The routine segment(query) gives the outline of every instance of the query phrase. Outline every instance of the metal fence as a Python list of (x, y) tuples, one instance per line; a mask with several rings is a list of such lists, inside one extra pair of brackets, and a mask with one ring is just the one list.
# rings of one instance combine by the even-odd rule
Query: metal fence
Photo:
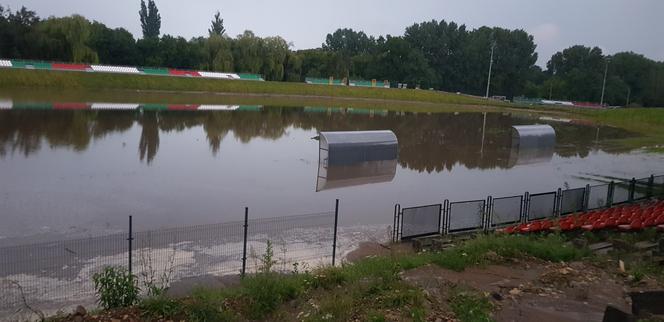
[(613, 184), (612, 191), (611, 195), (612, 205), (616, 205), (625, 203), (630, 201), (630, 190), (631, 186), (630, 182), (618, 182)]
[(492, 199), (492, 202), (490, 210), (490, 227), (493, 228), (509, 225), (521, 222), (522, 219), (524, 196), (519, 196), (496, 198)]
[(588, 185), (586, 188), (588, 196), (586, 200), (588, 210), (603, 208), (609, 206), (610, 188), (612, 184), (604, 184), (592, 186)]
[(613, 182), (602, 184), (534, 194), (527, 192), (523, 195), (507, 197), (494, 198), (490, 196), (485, 200), (479, 200), (455, 202), (445, 200), (440, 209), (441, 204), (404, 208), (397, 204), (394, 210), (394, 225), (392, 236), (394, 241), (439, 234), (450, 234), (479, 231), (486, 231), (512, 224), (559, 217), (575, 213), (643, 200), (654, 197), (664, 197), (664, 175), (652, 176), (644, 178)]
[(444, 222), (446, 223), (446, 233), (451, 234), (465, 232), (477, 231), (483, 229), (484, 225), (484, 216), (486, 205), (486, 200), (471, 200), (473, 201), (452, 202), (446, 201), (447, 206), (446, 213)]
[(262, 264), (261, 259), (266, 250), (268, 242), (272, 245), (274, 265), (273, 269), (280, 271), (292, 271), (296, 262), (312, 268), (321, 264), (335, 264), (337, 251), (337, 230), (339, 214), (338, 199), (333, 211), (267, 219), (250, 219), (246, 207), (243, 221), (148, 231), (134, 232), (131, 216), (126, 233), (96, 237), (49, 242), (0, 248), (0, 316), (13, 315), (24, 307), (23, 299), (33, 307), (45, 311), (54, 311), (70, 305), (94, 305), (94, 292), (93, 275), (109, 266), (125, 267), (136, 276), (140, 287), (147, 281), (174, 282), (184, 278), (205, 275), (245, 274), (257, 271)]
[(400, 234), (402, 239), (408, 239), (440, 233), (441, 222), (442, 218), (441, 214), (442, 204), (434, 204), (436, 205), (431, 205), (407, 208), (404, 208), (400, 210), (401, 216), (399, 220), (395, 220), (395, 224), (398, 221), (401, 228), (401, 232)]
[(556, 214), (556, 205), (558, 193), (554, 192), (548, 192), (546, 193), (540, 193), (536, 194), (528, 195), (527, 199), (526, 208), (526, 217), (528, 221), (542, 219), (552, 217)]
[(572, 213), (583, 211), (585, 206), (586, 198), (586, 188), (577, 188), (575, 189), (568, 189), (558, 192), (560, 196), (560, 215), (566, 215)]

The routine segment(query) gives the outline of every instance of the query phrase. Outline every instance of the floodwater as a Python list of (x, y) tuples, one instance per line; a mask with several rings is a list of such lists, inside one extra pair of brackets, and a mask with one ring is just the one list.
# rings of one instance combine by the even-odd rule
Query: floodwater
[[(214, 107), (215, 111), (203, 111), (191, 105), (146, 105), (139, 109), (121, 110), (134, 105), (95, 105), (108, 108), (95, 111), (92, 103), (33, 102), (24, 96), (1, 98), (0, 124), (0, 245), (113, 233), (127, 230), (127, 215), (133, 215), (136, 231), (242, 220), (246, 206), (252, 219), (333, 211), (335, 199), (340, 199), (340, 218), (342, 225), (391, 224), (394, 203), (404, 206), (438, 203), (446, 199), (458, 201), (550, 191), (620, 178), (642, 177), (664, 172), (664, 155), (616, 148), (610, 140), (635, 135), (619, 129), (545, 119), (539, 119), (537, 115), (498, 113), (407, 113), (377, 110), (312, 107), (240, 106)], [(321, 131), (352, 131), (357, 130), (393, 130), (398, 138), (398, 159), (390, 164), (391, 172), (377, 180), (352, 180), (328, 189), (317, 189), (319, 166), (319, 142), (313, 139)], [(556, 130), (556, 146), (531, 153), (514, 150), (511, 134), (513, 124), (551, 124)]]

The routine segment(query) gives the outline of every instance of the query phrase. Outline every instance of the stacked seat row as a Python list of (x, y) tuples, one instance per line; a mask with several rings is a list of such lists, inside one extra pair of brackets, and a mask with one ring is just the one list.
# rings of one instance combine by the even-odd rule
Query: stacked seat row
[(56, 63), (38, 61), (22, 60), (12, 60), (0, 59), (0, 68), (12, 68), (35, 69), (70, 71), (87, 71), (92, 72), (115, 73), (171, 76), (190, 77), (196, 77), (222, 79), (251, 80), (264, 81), (261, 75), (256, 74), (238, 73), (227, 73), (198, 71), (164, 68), (141, 68), (126, 66), (116, 66), (92, 64)]
[(601, 210), (596, 210), (569, 215), (558, 219), (550, 219), (534, 221), (506, 227), (497, 231), (510, 234), (517, 233), (527, 233), (547, 231), (555, 231), (568, 232), (577, 230), (588, 231), (594, 231), (607, 229), (611, 229), (621, 231), (638, 231), (646, 228), (655, 227), (659, 230), (664, 232), (664, 200), (653, 202), (649, 202), (641, 204), (624, 205)]

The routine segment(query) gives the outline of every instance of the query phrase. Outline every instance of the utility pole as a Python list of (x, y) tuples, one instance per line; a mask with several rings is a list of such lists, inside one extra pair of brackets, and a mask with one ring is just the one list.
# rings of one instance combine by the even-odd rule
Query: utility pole
[(625, 107), (628, 107), (629, 106), (631, 91), (631, 87), (628, 86), (627, 95), (626, 103)]
[(608, 71), (608, 67), (609, 61), (607, 57), (605, 68), (603, 83), (602, 87), (601, 100), (600, 105), (603, 106), (604, 104), (605, 88), (607, 76)]
[(489, 69), (488, 74), (487, 86), (486, 91), (485, 98), (488, 99), (489, 95), (490, 84), (491, 80), (491, 76), (493, 60), (495, 44), (495, 41), (494, 41), (491, 46), (491, 52)]

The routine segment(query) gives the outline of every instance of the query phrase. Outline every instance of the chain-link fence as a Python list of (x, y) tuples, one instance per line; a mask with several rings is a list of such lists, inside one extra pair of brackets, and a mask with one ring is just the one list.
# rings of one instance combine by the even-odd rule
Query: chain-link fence
[[(95, 300), (93, 275), (110, 266), (127, 268), (137, 279), (138, 286), (145, 290), (150, 286), (165, 287), (184, 278), (206, 275), (220, 276), (255, 272), (269, 265), (271, 270), (289, 272), (297, 268), (334, 264), (337, 246), (338, 202), (334, 211), (265, 219), (249, 219), (248, 209), (245, 213), (245, 221), (138, 232), (132, 232), (131, 218), (128, 233), (0, 248), (0, 317), (11, 316), (19, 320), (26, 320), (15, 314), (26, 308), (25, 303), (40, 311), (51, 312), (77, 304), (92, 306)], [(266, 255), (268, 247), (272, 255)]]

